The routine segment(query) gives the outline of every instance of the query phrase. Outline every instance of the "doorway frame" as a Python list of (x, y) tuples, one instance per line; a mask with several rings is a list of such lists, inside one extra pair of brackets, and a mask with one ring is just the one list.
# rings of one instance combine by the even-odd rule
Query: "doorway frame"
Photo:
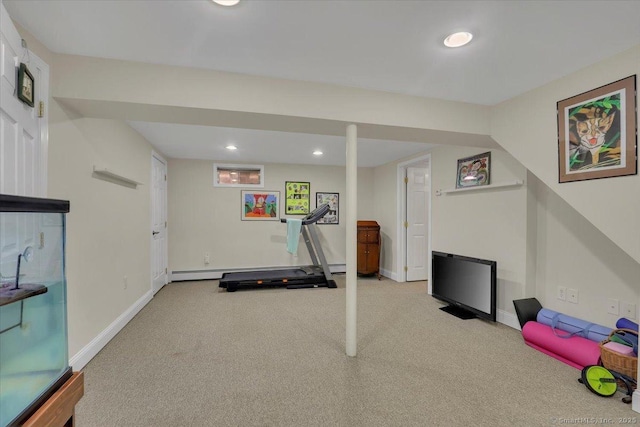
[(428, 181), (429, 195), (428, 217), (427, 260), (427, 292), (431, 295), (431, 271), (432, 237), (432, 168), (431, 153), (428, 153), (397, 164), (397, 216), (396, 220), (397, 228), (398, 243), (396, 255), (396, 281), (401, 283), (406, 281), (407, 272), (404, 269), (407, 258), (407, 252), (406, 231), (404, 224), (406, 217), (406, 186), (405, 179), (408, 167), (414, 166), (418, 164), (428, 163), (429, 177)]

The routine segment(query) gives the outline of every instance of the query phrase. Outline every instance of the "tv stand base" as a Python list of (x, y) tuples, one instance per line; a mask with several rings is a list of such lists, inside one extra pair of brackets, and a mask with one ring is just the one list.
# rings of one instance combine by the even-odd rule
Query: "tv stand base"
[(472, 319), (476, 317), (474, 313), (458, 306), (452, 305), (448, 305), (440, 308), (440, 310), (455, 316), (461, 319), (466, 320)]

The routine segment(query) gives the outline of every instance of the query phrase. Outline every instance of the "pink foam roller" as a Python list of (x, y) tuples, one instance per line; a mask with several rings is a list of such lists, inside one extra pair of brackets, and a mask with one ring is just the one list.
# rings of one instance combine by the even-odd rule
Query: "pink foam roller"
[(600, 351), (599, 344), (595, 342), (582, 337), (575, 336), (568, 338), (560, 338), (554, 334), (553, 330), (549, 326), (533, 321), (528, 321), (522, 329), (522, 333), (525, 343), (565, 363), (578, 369), (584, 368), (585, 366), (598, 364), (600, 356)]

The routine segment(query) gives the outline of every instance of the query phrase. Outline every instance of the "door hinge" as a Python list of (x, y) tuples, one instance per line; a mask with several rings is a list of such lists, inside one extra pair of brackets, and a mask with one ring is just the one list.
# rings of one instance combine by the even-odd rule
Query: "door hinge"
[(40, 118), (44, 117), (45, 106), (44, 101), (40, 101), (39, 103), (38, 112), (38, 117)]
[(166, 267), (164, 270), (165, 274), (168, 274), (168, 270)]
[(408, 181), (408, 177), (404, 177), (404, 183), (407, 184), (408, 184), (409, 180)]
[(167, 228), (167, 224), (166, 220), (164, 224), (165, 228)]
[(404, 268), (405, 273), (406, 272), (408, 271), (408, 267), (406, 265)]
[(167, 181), (167, 176), (165, 173), (164, 178), (164, 180)]
[(406, 220), (404, 223), (404, 227), (407, 228), (408, 228), (409, 224)]

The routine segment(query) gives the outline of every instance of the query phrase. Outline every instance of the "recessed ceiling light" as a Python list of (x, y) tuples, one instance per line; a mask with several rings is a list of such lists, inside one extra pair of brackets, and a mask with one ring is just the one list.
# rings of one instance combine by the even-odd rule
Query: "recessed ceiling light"
[(213, 0), (213, 2), (222, 6), (233, 6), (239, 3), (240, 0)]
[(231, 151), (237, 150), (237, 147), (234, 145), (227, 145), (226, 148), (227, 149)]
[(472, 40), (473, 36), (470, 32), (458, 32), (448, 36), (444, 41), (445, 46), (453, 48), (463, 46), (467, 44)]
[(319, 150), (315, 150), (313, 153), (313, 155), (318, 156), (319, 156), (323, 155), (323, 152)]

